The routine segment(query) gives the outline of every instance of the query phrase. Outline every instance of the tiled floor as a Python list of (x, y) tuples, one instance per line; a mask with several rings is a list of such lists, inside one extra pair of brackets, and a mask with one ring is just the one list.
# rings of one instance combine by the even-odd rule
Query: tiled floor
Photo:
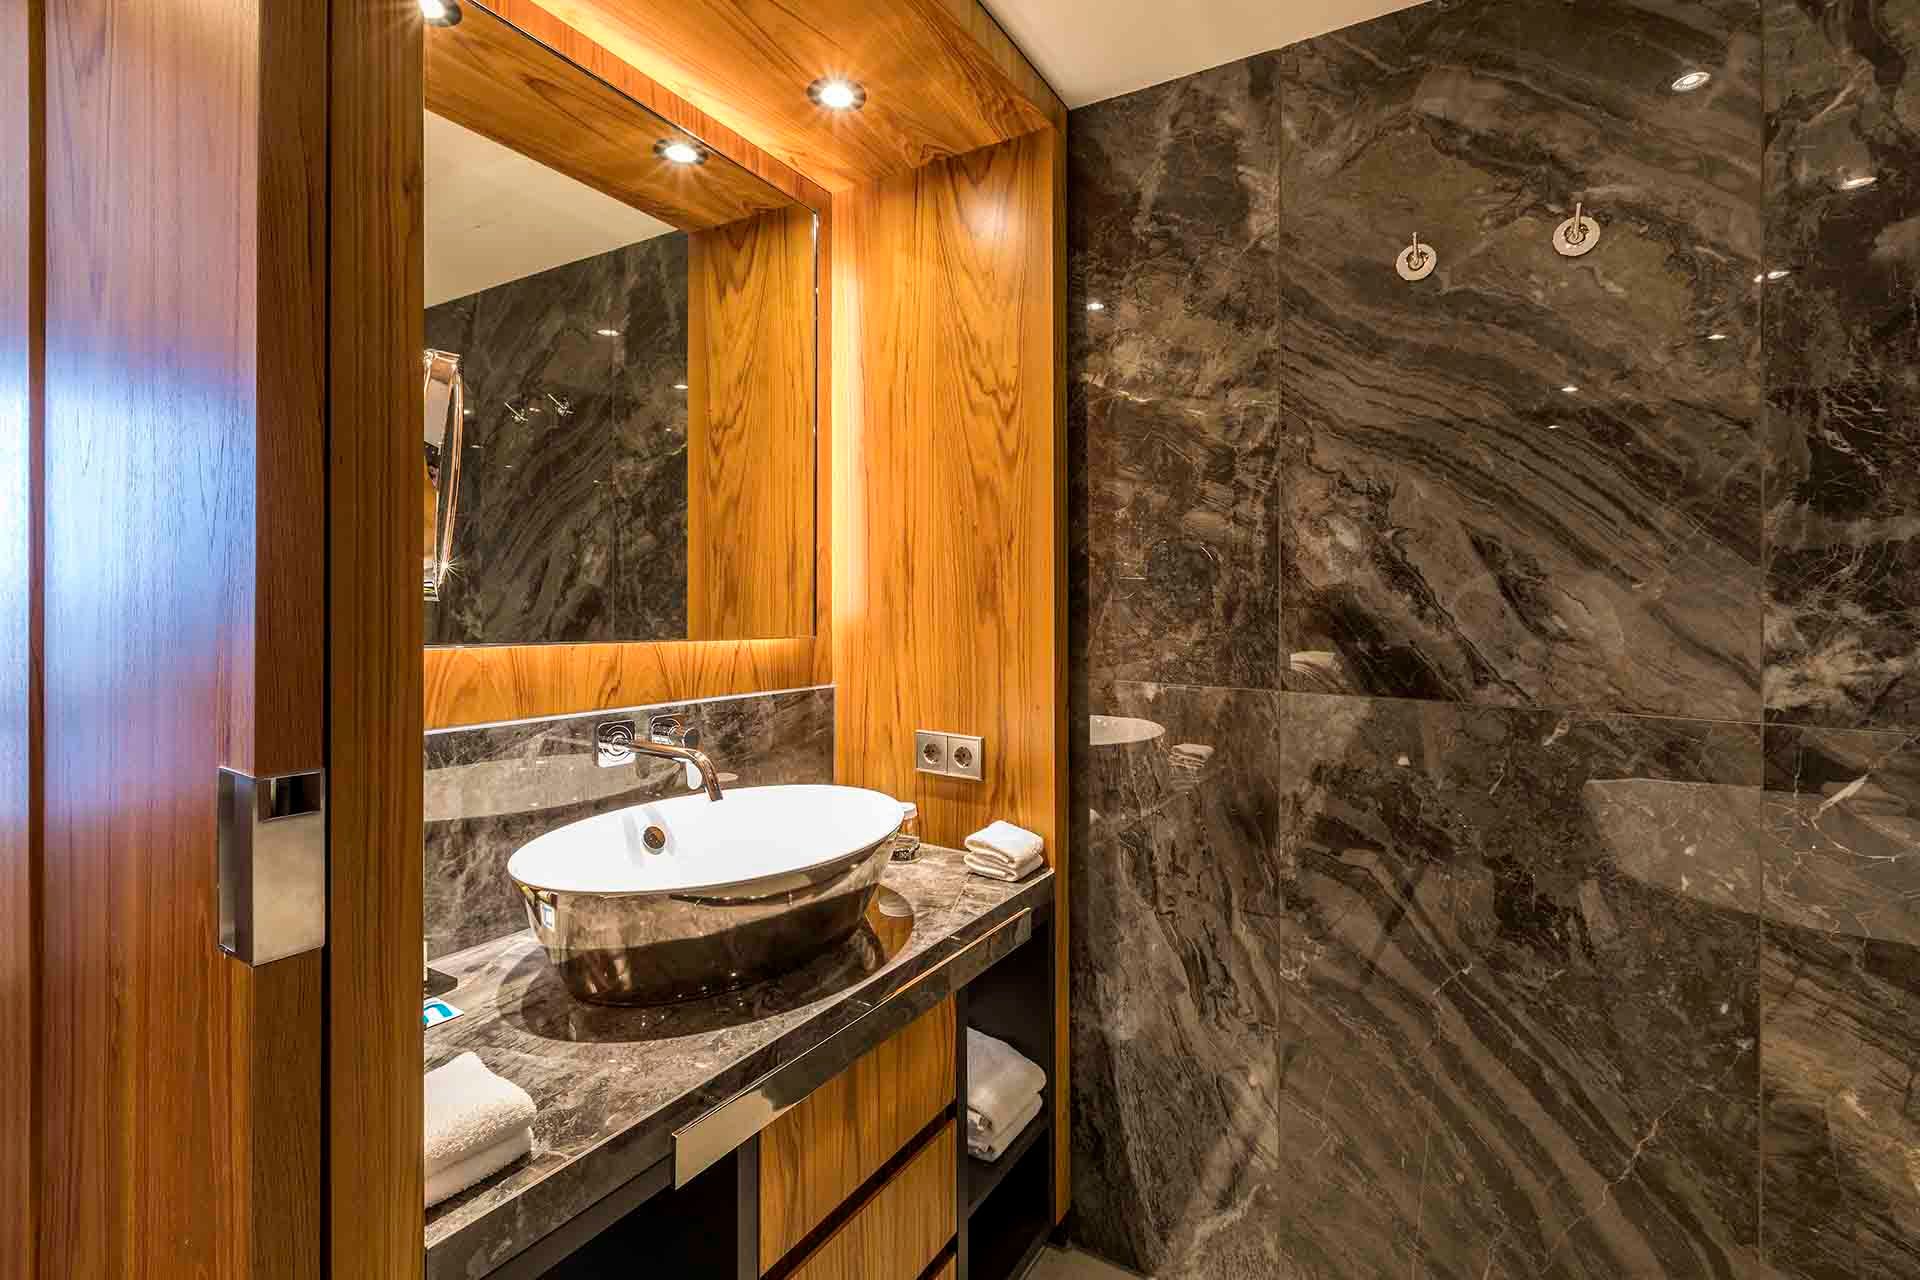
[(1132, 1274), (1087, 1254), (1073, 1250), (1062, 1251), (1050, 1247), (1044, 1251), (1027, 1275), (1026, 1280), (1139, 1280)]

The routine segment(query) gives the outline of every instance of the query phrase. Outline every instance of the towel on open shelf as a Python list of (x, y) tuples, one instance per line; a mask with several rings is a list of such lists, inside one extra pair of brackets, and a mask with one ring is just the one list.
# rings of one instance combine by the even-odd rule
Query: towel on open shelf
[(471, 1051), (426, 1074), (424, 1081), (424, 1146), (427, 1206), (432, 1206), (495, 1173), (531, 1152), (535, 1105), (526, 1091), (489, 1070)]
[(1010, 1126), (1017, 1132), (1016, 1118), (1046, 1085), (1046, 1072), (1005, 1042), (971, 1028), (967, 1030), (967, 1085), (968, 1135), (970, 1144), (977, 1136), (983, 1144), (1004, 1135)]
[(1000, 1159), (1023, 1131), (1042, 1113), (1043, 1097), (1037, 1093), (1030, 1096), (1021, 1110), (1013, 1116), (1003, 1128), (990, 1138), (976, 1140), (970, 1129), (968, 1140), (968, 1152), (975, 1158), (990, 1162)]

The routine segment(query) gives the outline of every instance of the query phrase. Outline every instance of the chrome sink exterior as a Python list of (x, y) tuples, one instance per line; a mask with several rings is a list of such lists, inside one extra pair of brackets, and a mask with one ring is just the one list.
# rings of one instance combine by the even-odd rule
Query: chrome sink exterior
[(843, 942), (860, 924), (878, 888), (898, 830), (850, 854), (801, 871), (782, 872), (712, 890), (606, 893), (535, 888), (516, 878), (531, 927), (568, 990), (580, 1000), (613, 1006), (666, 1004), (718, 994), (791, 971)]

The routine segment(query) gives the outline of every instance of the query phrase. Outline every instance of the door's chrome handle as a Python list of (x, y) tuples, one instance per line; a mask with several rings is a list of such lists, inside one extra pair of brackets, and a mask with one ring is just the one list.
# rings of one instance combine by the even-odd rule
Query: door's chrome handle
[(326, 856), (325, 773), (317, 771), (257, 778), (224, 767), (219, 772), (217, 863), (219, 905), (216, 941), (222, 950), (255, 967), (322, 947), (325, 943), (327, 893)]

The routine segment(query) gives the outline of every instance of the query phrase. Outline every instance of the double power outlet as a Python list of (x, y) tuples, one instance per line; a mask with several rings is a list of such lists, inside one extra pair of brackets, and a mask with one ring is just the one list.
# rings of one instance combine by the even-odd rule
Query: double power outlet
[(975, 736), (916, 730), (915, 739), (916, 768), (919, 772), (980, 781), (984, 778), (984, 754), (983, 739)]

